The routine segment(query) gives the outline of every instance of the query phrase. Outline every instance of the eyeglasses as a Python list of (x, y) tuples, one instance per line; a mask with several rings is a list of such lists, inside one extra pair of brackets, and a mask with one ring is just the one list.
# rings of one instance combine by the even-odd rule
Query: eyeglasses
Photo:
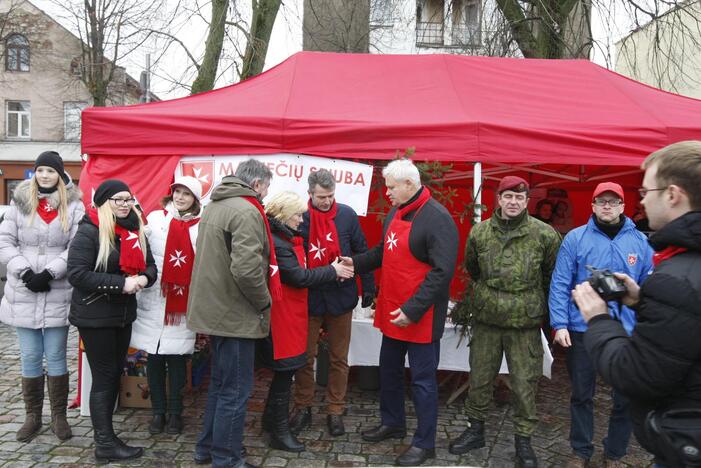
[(122, 198), (109, 198), (109, 200), (113, 201), (116, 206), (134, 205), (136, 200), (133, 198), (124, 199)]
[(623, 204), (623, 201), (619, 199), (609, 199), (611, 200), (604, 199), (600, 199), (596, 198), (593, 202), (596, 206), (602, 207), (608, 204), (611, 207), (617, 207)]
[(642, 187), (638, 189), (638, 192), (641, 198), (644, 198), (647, 194), (648, 192), (655, 191), (663, 191), (667, 189), (669, 187), (657, 188), (651, 188), (649, 189)]

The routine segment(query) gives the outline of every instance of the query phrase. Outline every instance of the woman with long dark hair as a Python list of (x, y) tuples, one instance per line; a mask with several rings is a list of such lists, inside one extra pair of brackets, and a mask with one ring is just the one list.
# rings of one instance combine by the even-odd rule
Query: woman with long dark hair
[(136, 292), (154, 284), (157, 278), (157, 270), (145, 236), (143, 222), (134, 207), (135, 200), (128, 186), (123, 181), (111, 179), (103, 182), (94, 192), (93, 205), (81, 222), (68, 254), (68, 279), (74, 287), (69, 320), (79, 330), (93, 378), (89, 400), (95, 445), (95, 458), (100, 463), (141, 457), (143, 448), (128, 446), (117, 437), (113, 430), (112, 414), (119, 391), (120, 378), (131, 337), (131, 324), (136, 318)]
[(51, 410), (51, 429), (60, 440), (69, 439), (72, 435), (66, 416), (69, 381), (66, 359), (70, 286), (66, 277), (68, 248), (84, 212), (82, 194), (65, 171), (61, 156), (52, 150), (39, 155), (35, 162), (33, 178), (20, 183), (14, 191), (13, 201), (0, 226), (0, 262), (7, 264), (7, 279), (0, 309), (0, 321), (16, 328), (19, 343), (22, 372), (22, 393), (26, 410), (25, 422), (17, 432), (16, 439), (22, 442), (29, 442), (41, 429), (45, 379), (43, 365), (44, 356), (47, 363), (47, 378)]

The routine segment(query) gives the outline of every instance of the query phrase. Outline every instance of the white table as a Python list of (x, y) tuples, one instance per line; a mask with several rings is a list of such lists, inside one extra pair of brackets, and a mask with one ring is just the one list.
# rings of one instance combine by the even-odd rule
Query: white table
[[(352, 331), (348, 357), (349, 366), (379, 366), (379, 355), (382, 339), (381, 331), (373, 326), (373, 320), (369, 318), (354, 318), (352, 324)], [(469, 350), (467, 339), (460, 337), (460, 333), (452, 323), (446, 323), (445, 330), (441, 342), (439, 369), (466, 372), (470, 372), (469, 359)], [(541, 330), (541, 339), (543, 346), (543, 375), (549, 378), (551, 377), (551, 367), (553, 360), (546, 338)], [(508, 368), (505, 357), (503, 357), (500, 370), (501, 374), (508, 374)], [(354, 312), (354, 317), (360, 315)], [(406, 365), (408, 368), (408, 357)]]

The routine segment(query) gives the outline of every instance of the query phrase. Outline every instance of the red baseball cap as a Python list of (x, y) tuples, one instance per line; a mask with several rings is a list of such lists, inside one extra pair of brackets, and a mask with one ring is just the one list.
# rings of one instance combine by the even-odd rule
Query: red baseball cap
[(497, 194), (500, 194), (504, 191), (509, 190), (513, 190), (519, 192), (528, 192), (529, 188), (528, 182), (522, 178), (517, 176), (507, 176), (502, 178), (498, 186)]
[(619, 184), (611, 182), (604, 182), (599, 184), (598, 184), (594, 191), (592, 198), (593, 199), (605, 192), (611, 192), (615, 194), (624, 202), (624, 192), (622, 188)]

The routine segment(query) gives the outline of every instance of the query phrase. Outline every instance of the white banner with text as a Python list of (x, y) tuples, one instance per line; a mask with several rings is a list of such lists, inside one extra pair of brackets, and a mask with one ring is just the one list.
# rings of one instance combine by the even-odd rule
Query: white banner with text
[(267, 198), (282, 191), (292, 191), (307, 199), (308, 184), (307, 179), (309, 174), (323, 168), (328, 170), (333, 174), (336, 181), (335, 197), (338, 202), (348, 205), (354, 209), (359, 216), (366, 216), (373, 169), (372, 165), (342, 160), (290, 154), (277, 154), (275, 155), (234, 155), (184, 156), (176, 168), (174, 177), (191, 176), (196, 178), (202, 183), (202, 203), (206, 204), (213, 188), (220, 183), (224, 176), (234, 174), (239, 163), (248, 159), (255, 159), (267, 165), (273, 174)]

